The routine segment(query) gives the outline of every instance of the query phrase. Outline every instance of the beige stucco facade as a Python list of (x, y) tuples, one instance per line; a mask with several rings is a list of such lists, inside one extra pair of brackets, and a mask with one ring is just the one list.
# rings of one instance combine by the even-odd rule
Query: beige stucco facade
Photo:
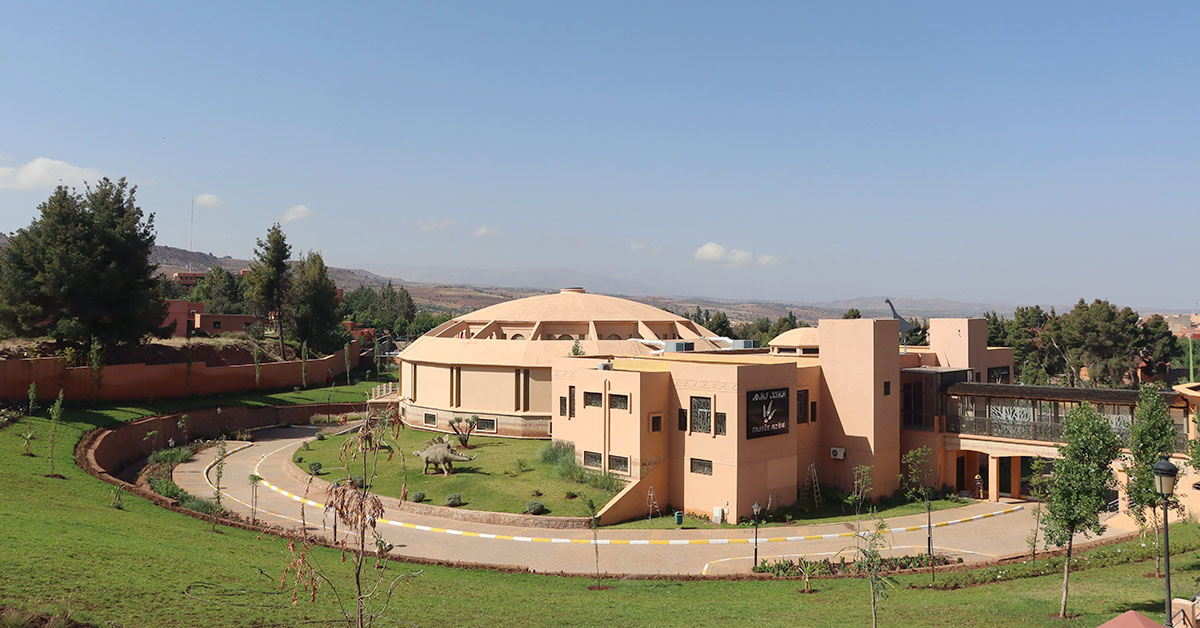
[[(790, 505), (815, 469), (820, 485), (849, 489), (854, 466), (872, 466), (875, 496), (889, 495), (897, 489), (903, 443), (901, 420), (901, 365), (948, 368), (947, 363), (971, 374), (1012, 366), (1012, 350), (986, 348), (986, 330), (970, 319), (939, 320), (928, 347), (903, 356), (897, 319), (820, 320), (818, 327), (792, 331), (773, 341), (769, 353), (684, 353), (637, 357), (563, 357), (553, 362), (552, 393), (559, 405), (552, 419), (554, 439), (574, 443), (580, 464), (628, 478), (632, 484), (605, 509), (608, 521), (646, 515), (651, 489), (660, 508), (671, 507), (710, 516), (718, 509), (731, 518), (750, 516), (754, 502), (766, 507)], [(762, 399), (774, 399), (773, 416), (785, 418), (787, 424), (763, 431)]]
[[(571, 442), (580, 465), (627, 480), (627, 487), (602, 510), (602, 521), (610, 523), (678, 509), (708, 516), (749, 517), (754, 503), (770, 508), (792, 504), (815, 473), (820, 486), (849, 490), (854, 466), (871, 466), (875, 498), (897, 491), (903, 453), (928, 445), (939, 486), (990, 499), (1021, 495), (1031, 458), (1057, 456), (1053, 433), (1070, 407), (1084, 399), (1078, 389), (1011, 386), (1013, 351), (1009, 348), (987, 346), (986, 321), (968, 318), (931, 319), (928, 346), (901, 346), (898, 319), (821, 320), (817, 326), (792, 330), (773, 339), (768, 350), (733, 351), (732, 343), (681, 317), (632, 301), (571, 290), (497, 305), (448, 322), (417, 341), (400, 355), (400, 384), (388, 404), (396, 403), (406, 424), (444, 432), (455, 417), (479, 416), (479, 433)], [(1190, 417), (1200, 405), (1200, 387), (1176, 387), (1172, 411), (1178, 426), (1194, 438)], [(1118, 424), (1131, 412), (1130, 391), (1086, 392)], [(1033, 430), (1025, 437), (1014, 428)], [(999, 398), (1016, 397), (1015, 405)]]
[(412, 343), (398, 356), (400, 385), (398, 403), (402, 419), (410, 425), (445, 431), (455, 417), (479, 417), (480, 432), (519, 437), (544, 438), (551, 436), (551, 364), (554, 359), (577, 352), (585, 354), (651, 355), (670, 350), (719, 350), (728, 344), (728, 339), (718, 338), (710, 331), (685, 318), (646, 304), (571, 288), (557, 293), (525, 298), (498, 304), (454, 319), (434, 329)]

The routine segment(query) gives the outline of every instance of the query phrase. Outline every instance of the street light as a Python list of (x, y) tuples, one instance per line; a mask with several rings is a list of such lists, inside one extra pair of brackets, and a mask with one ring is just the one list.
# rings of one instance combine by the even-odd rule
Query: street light
[(761, 511), (761, 506), (757, 501), (753, 504), (752, 508), (754, 520), (754, 561), (752, 569), (758, 565), (758, 518)]
[(1152, 468), (1157, 490), (1162, 499), (1164, 512), (1164, 566), (1166, 599), (1165, 600), (1165, 626), (1172, 626), (1171, 615), (1171, 604), (1172, 600), (1170, 581), (1169, 546), (1169, 501), (1174, 491), (1178, 470), (1176, 466), (1163, 457), (1160, 461), (1156, 462)]

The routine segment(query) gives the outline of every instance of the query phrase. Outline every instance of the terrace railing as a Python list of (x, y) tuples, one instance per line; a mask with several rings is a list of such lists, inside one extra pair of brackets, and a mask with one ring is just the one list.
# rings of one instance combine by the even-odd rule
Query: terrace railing
[[(945, 420), (946, 432), (1057, 443), (1063, 443), (1063, 425), (1058, 423), (974, 417), (948, 416)], [(1188, 437), (1185, 432), (1177, 431), (1174, 446), (1175, 453), (1187, 452)], [(1114, 430), (1123, 445), (1128, 446), (1130, 439), (1129, 427), (1117, 425)]]

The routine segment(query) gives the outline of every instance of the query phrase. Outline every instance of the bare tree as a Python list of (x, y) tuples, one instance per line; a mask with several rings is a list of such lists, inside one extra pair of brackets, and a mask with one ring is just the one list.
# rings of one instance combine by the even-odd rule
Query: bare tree
[[(348, 531), (342, 539), (334, 544), (342, 550), (342, 562), (350, 565), (354, 589), (344, 594), (315, 559), (312, 549), (312, 541), (306, 528), (301, 528), (301, 543), (289, 542), (290, 561), (286, 564), (281, 581), (281, 591), (291, 582), (294, 604), (303, 590), (313, 602), (318, 588), (323, 586), (331, 591), (347, 626), (364, 628), (375, 625), (377, 620), (385, 620), (397, 585), (403, 580), (417, 576), (422, 572), (389, 574), (386, 556), (392, 547), (377, 530), (377, 522), (384, 512), (382, 500), (370, 491), (383, 452), (387, 461), (398, 448), (388, 441), (388, 429), (391, 422), (386, 413), (367, 416), (359, 430), (343, 443), (339, 456), (347, 476), (344, 480), (332, 483), (326, 490), (326, 511)], [(374, 561), (369, 561), (368, 543), (373, 546)], [(365, 569), (369, 562), (374, 564), (373, 574)]]

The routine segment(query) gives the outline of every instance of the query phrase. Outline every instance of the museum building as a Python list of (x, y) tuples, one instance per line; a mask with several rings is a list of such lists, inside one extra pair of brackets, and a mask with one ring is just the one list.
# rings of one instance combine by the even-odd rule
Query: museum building
[[(1075, 404), (1092, 402), (1126, 439), (1137, 399), (1136, 390), (1106, 390), (1012, 385), (1013, 349), (988, 346), (984, 319), (950, 318), (930, 319), (929, 346), (902, 346), (899, 319), (831, 319), (780, 334), (767, 348), (749, 349), (683, 318), (644, 304), (572, 290), (499, 304), (453, 320), (432, 331), (400, 354), (401, 380), (397, 394), (379, 401), (397, 405), (406, 424), (446, 432), (453, 417), (479, 416), (481, 432), (571, 442), (580, 465), (627, 480), (627, 486), (599, 513), (604, 524), (641, 517), (670, 507), (717, 518), (749, 517), (755, 502), (768, 509), (812, 498), (815, 489), (850, 489), (854, 466), (871, 465), (876, 498), (898, 490), (902, 452), (928, 445), (937, 485), (991, 499), (1021, 496), (1032, 457), (1056, 457), (1063, 419)], [(1187, 402), (1200, 406), (1200, 386), (1190, 385), (1163, 392), (1176, 424), (1180, 453), (1194, 432)]]

